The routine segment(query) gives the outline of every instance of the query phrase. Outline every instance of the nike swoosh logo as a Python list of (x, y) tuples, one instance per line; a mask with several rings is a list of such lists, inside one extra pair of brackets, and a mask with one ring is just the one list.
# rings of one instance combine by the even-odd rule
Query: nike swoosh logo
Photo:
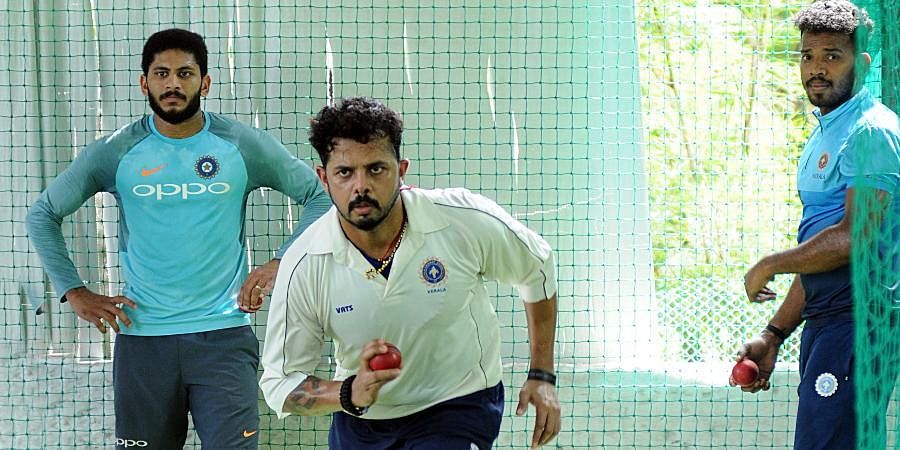
[(258, 430), (255, 430), (251, 432), (244, 430), (243, 432), (243, 436), (246, 438), (248, 438), (256, 434)]
[(165, 164), (149, 169), (142, 168), (141, 171), (141, 176), (145, 177), (157, 172), (165, 167)]

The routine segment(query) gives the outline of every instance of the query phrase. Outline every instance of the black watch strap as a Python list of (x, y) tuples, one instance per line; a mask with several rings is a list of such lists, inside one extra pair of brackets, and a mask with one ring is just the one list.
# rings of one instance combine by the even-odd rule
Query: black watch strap
[(357, 417), (361, 416), (367, 412), (368, 407), (358, 407), (353, 404), (351, 399), (352, 387), (353, 382), (357, 375), (352, 375), (343, 381), (340, 388), (339, 398), (342, 409), (347, 413)]
[(556, 377), (553, 373), (540, 369), (530, 369), (527, 376), (527, 380), (535, 380), (544, 381), (556, 386)]
[(768, 331), (783, 341), (785, 341), (789, 335), (789, 333), (787, 333), (783, 330), (771, 324), (767, 324), (764, 330)]

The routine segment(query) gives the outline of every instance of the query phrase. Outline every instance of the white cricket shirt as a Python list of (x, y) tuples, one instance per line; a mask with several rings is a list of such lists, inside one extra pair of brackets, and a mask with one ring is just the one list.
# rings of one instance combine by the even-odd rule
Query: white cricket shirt
[(259, 384), (270, 407), (282, 418), (290, 414), (281, 411), (286, 398), (318, 365), (325, 335), (333, 338), (337, 381), (356, 373), (362, 347), (371, 340), (380, 337), (396, 345), (402, 353), (403, 367), (401, 377), (386, 384), (363, 418), (384, 419), (406, 416), (438, 403), (497, 385), (501, 378), (499, 324), (484, 282), (491, 279), (516, 286), (524, 302), (535, 302), (554, 296), (556, 289), (552, 252), (546, 241), (513, 218), (493, 201), (464, 189), (429, 190), (406, 188), (400, 193), (409, 223), (393, 262), (388, 280), (380, 275), (370, 281), (364, 274), (373, 267), (343, 233), (334, 207), (309, 227), (289, 248), (281, 262), (271, 300), (262, 360), (264, 372)]

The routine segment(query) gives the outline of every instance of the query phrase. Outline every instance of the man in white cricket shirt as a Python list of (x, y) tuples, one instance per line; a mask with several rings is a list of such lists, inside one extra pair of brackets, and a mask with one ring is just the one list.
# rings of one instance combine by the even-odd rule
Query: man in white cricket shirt
[[(400, 158), (402, 123), (398, 114), (376, 100), (356, 96), (323, 108), (311, 122), (310, 139), (322, 162), (316, 171), (335, 206), (307, 229), (283, 256), (273, 291), (262, 360), (264, 371), (260, 384), (268, 403), (282, 418), (290, 414), (313, 415), (334, 414), (328, 442), (331, 449), (386, 448), (447, 449), (490, 449), (499, 432), (504, 403), (498, 319), (484, 284), (488, 279), (515, 285), (524, 301), (529, 334), (530, 372), (520, 392), (516, 414), (523, 415), (530, 403), (537, 409), (531, 443), (534, 448), (547, 443), (559, 433), (561, 423), (554, 371), (554, 341), (556, 322), (556, 285), (552, 252), (548, 244), (491, 200), (463, 189), (428, 190), (408, 187), (401, 183), (410, 163)], [(313, 375), (326, 335), (334, 341), (335, 380), (323, 380)], [(388, 351), (388, 344), (396, 345), (402, 353), (402, 367), (383, 370), (370, 370), (369, 360)]]

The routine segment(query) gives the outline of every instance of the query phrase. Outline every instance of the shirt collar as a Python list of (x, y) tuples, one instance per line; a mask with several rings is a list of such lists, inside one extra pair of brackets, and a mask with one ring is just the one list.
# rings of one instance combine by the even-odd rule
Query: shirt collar
[(204, 123), (202, 128), (195, 134), (182, 138), (173, 138), (166, 136), (159, 132), (155, 124), (154, 118), (154, 114), (147, 115), (150, 131), (157, 137), (166, 142), (174, 144), (183, 144), (192, 142), (205, 132), (209, 130), (211, 121), (209, 113), (205, 111), (201, 111), (204, 116)]
[[(422, 235), (442, 229), (448, 225), (447, 221), (440, 213), (437, 207), (421, 189), (404, 185), (401, 189), (400, 198), (406, 210), (408, 222), (405, 241), (412, 234)], [(339, 213), (336, 207), (332, 206), (321, 219), (321, 226), (316, 234), (318, 235), (310, 245), (309, 252), (313, 254), (343, 253), (353, 246), (341, 229), (339, 219)]]

